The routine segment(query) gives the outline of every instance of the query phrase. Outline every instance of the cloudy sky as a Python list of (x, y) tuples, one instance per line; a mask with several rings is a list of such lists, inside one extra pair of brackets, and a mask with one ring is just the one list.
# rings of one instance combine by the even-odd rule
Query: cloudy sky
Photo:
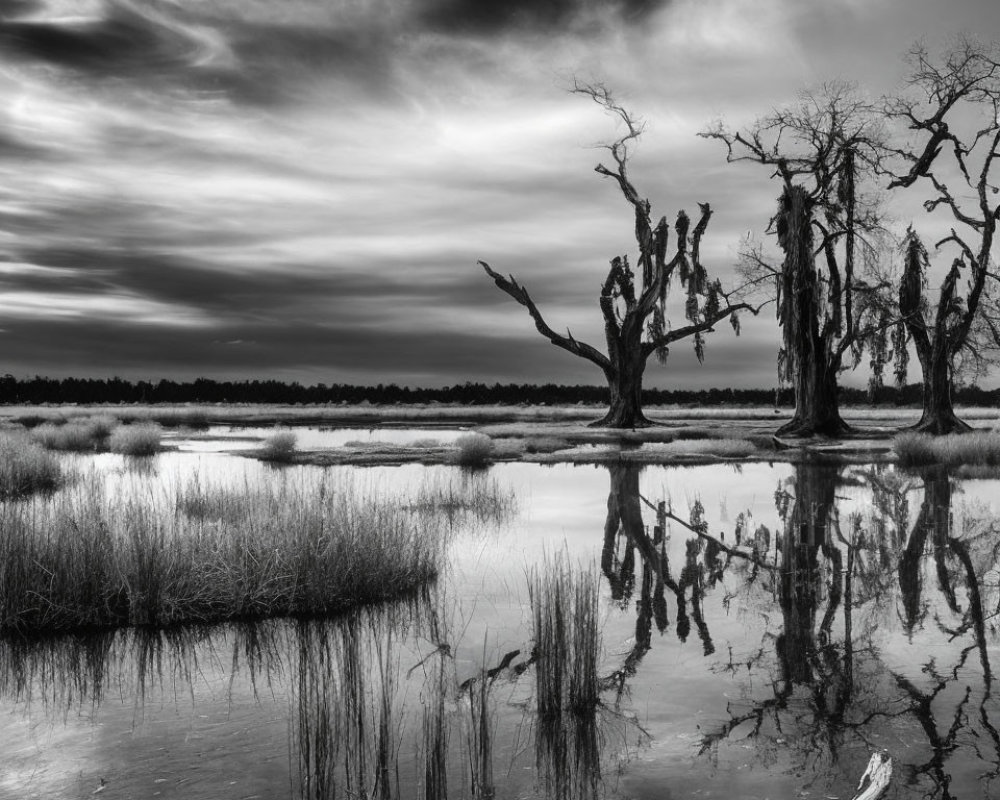
[[(525, 282), (552, 326), (599, 345), (602, 338), (595, 297), (611, 256), (630, 250), (631, 215), (613, 185), (592, 171), (617, 129), (595, 104), (566, 92), (574, 77), (602, 80), (648, 124), (631, 173), (659, 216), (709, 200), (716, 211), (703, 248), (707, 267), (726, 280), (742, 235), (764, 228), (778, 190), (761, 168), (726, 165), (720, 146), (694, 135), (719, 116), (736, 126), (793, 98), (800, 88), (836, 78), (861, 81), (876, 95), (896, 87), (903, 74), (901, 55), (920, 36), (932, 45), (954, 32), (1000, 32), (1000, 3), (990, 0), (313, 0), (3, 0), (0, 9), (0, 373), (80, 376), (273, 378), (303, 381), (440, 385), (467, 380), (600, 383), (597, 369), (540, 339), (525, 312), (495, 288), (475, 263), (480, 258)], [(769, 309), (745, 324), (739, 340), (726, 325), (710, 338), (702, 368), (684, 346), (674, 350), (666, 367), (650, 366), (648, 386), (773, 386), (776, 326)]]

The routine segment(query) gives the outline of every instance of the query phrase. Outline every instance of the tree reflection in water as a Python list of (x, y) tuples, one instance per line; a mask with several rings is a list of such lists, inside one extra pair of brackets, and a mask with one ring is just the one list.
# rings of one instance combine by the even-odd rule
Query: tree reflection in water
[[(620, 464), (610, 467), (611, 482), (601, 564), (615, 598), (625, 607), (637, 583), (635, 643), (614, 678), (621, 691), (650, 649), (653, 619), (661, 633), (669, 626), (667, 603), (673, 601), (676, 638), (686, 641), (694, 621), (706, 657), (717, 649), (702, 611), (707, 595), (725, 585), (724, 608), (734, 601), (765, 619), (761, 647), (740, 655), (729, 648), (729, 663), (709, 667), (748, 676), (742, 690), (744, 700), (727, 702), (727, 718), (701, 732), (700, 754), (716, 761), (726, 746), (754, 744), (765, 767), (780, 762), (802, 777), (803, 789), (861, 774), (872, 750), (886, 746), (896, 759), (899, 795), (952, 799), (952, 772), (977, 773), (987, 794), (1000, 771), (1000, 737), (990, 715), (1000, 711), (993, 698), (987, 619), (1000, 613), (1000, 601), (988, 614), (983, 593), (995, 592), (1000, 542), (993, 519), (954, 513), (952, 479), (941, 468), (906, 477), (883, 467), (852, 469), (833, 464), (803, 463), (774, 496), (781, 529), (772, 546), (770, 530), (762, 526), (750, 533), (745, 514), (736, 521), (734, 548), (708, 533), (697, 502), (683, 518), (662, 502), (650, 502), (639, 491), (639, 468)], [(684, 563), (676, 580), (672, 576), (665, 531), (667, 525), (684, 536)], [(919, 512), (910, 527), (910, 497), (923, 489)]]
[[(891, 797), (952, 798), (992, 790), (1000, 765), (991, 654), (1000, 607), (1000, 537), (992, 519), (969, 512), (959, 500), (962, 486), (940, 468), (906, 476), (890, 468), (800, 464), (775, 493), (770, 528), (741, 513), (724, 533), (712, 534), (698, 502), (683, 512), (665, 497), (645, 496), (638, 466), (612, 465), (600, 560), (610, 596), (635, 636), (626, 652), (602, 663), (603, 704), (592, 714), (543, 719), (536, 713), (527, 676), (536, 664), (529, 631), (505, 653), (483, 650), (478, 663), (458, 665), (451, 648), (458, 636), (435, 589), (406, 603), (365, 610), (333, 620), (292, 620), (156, 631), (137, 629), (0, 643), (0, 697), (60, 714), (95, 710), (109, 698), (129, 697), (138, 719), (153, 693), (183, 695), (209, 671), (221, 671), (240, 692), (288, 701), (289, 770), (302, 797), (360, 794), (381, 798), (418, 795), (426, 798), (516, 796), (595, 799), (613, 793), (616, 768), (645, 736), (628, 709), (630, 686), (663, 685), (663, 703), (672, 703), (672, 675), (655, 675), (652, 648), (682, 648), (704, 664), (704, 682), (718, 699), (700, 720), (673, 720), (670, 734), (696, 733), (695, 763), (701, 777), (754, 751), (753, 765), (767, 774), (798, 774), (802, 791), (845, 795), (875, 749), (887, 747), (897, 764)], [(739, 637), (733, 637), (733, 611), (740, 621)]]

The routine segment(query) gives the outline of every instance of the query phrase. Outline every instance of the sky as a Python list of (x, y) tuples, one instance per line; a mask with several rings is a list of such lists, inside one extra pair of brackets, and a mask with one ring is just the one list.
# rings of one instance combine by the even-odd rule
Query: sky
[[(631, 176), (658, 218), (708, 201), (715, 212), (702, 246), (709, 272), (732, 286), (739, 244), (748, 232), (763, 236), (779, 188), (759, 166), (727, 165), (722, 147), (695, 135), (718, 118), (737, 128), (826, 80), (858, 81), (875, 97), (901, 85), (904, 52), (920, 37), (933, 47), (951, 34), (1000, 32), (1000, 4), (992, 0), (283, 0), (2, 0), (0, 21), (0, 373), (78, 377), (276, 379), (285, 381), (436, 386), (471, 381), (601, 383), (598, 369), (541, 339), (524, 310), (496, 288), (476, 263), (479, 258), (525, 283), (551, 327), (598, 346), (604, 342), (596, 296), (612, 256), (634, 252), (631, 212), (613, 183), (592, 170), (621, 129), (591, 101), (567, 91), (575, 79), (604, 82), (647, 126), (631, 160)], [(739, 339), (726, 324), (708, 338), (704, 366), (682, 342), (661, 367), (651, 359), (647, 387), (774, 386), (778, 328), (771, 307), (744, 321)]]

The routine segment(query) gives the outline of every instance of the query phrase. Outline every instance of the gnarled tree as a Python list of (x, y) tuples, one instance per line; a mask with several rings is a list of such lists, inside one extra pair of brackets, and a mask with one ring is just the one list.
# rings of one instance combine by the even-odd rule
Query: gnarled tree
[(777, 431), (780, 436), (841, 435), (851, 430), (840, 416), (837, 397), (838, 375), (849, 352), (856, 367), (867, 343), (874, 346), (871, 362), (877, 384), (887, 359), (884, 332), (895, 322), (886, 293), (889, 284), (874, 274), (874, 257), (881, 228), (876, 200), (863, 191), (862, 186), (873, 173), (880, 155), (881, 127), (872, 107), (848, 85), (834, 83), (815, 93), (804, 93), (797, 104), (762, 117), (745, 131), (732, 132), (721, 124), (700, 134), (724, 142), (728, 161), (763, 164), (783, 184), (777, 210), (767, 229), (776, 236), (783, 257), (780, 266), (772, 266), (759, 248), (744, 253), (749, 279), (762, 286), (772, 286), (778, 300), (777, 313), (784, 340), (779, 356), (779, 377), (792, 383), (796, 405), (793, 419)]
[(994, 198), (998, 192), (996, 163), (1000, 155), (1000, 48), (961, 39), (938, 59), (932, 58), (922, 44), (910, 49), (910, 95), (888, 100), (887, 115), (906, 124), (917, 135), (914, 144), (890, 149), (897, 159), (885, 163), (892, 180), (889, 188), (906, 188), (919, 184), (930, 188), (931, 195), (923, 204), (928, 213), (941, 209), (955, 227), (936, 246), (952, 249), (955, 255), (942, 284), (934, 321), (928, 318), (923, 286), (929, 263), (927, 251), (911, 228), (905, 243), (905, 267), (900, 289), (900, 306), (923, 372), (923, 413), (915, 428), (928, 433), (942, 434), (971, 429), (955, 415), (952, 403), (952, 385), (957, 359), (978, 360), (987, 341), (995, 341), (996, 325), (982, 304), (989, 294), (990, 261), (1000, 209)]
[[(486, 262), (479, 262), (498, 287), (527, 309), (538, 331), (555, 345), (597, 365), (605, 375), (610, 391), (610, 406), (606, 415), (592, 425), (619, 428), (646, 427), (652, 423), (643, 414), (641, 402), (642, 382), (648, 358), (655, 353), (663, 362), (672, 343), (691, 338), (700, 363), (704, 355), (704, 336), (719, 322), (728, 317), (739, 334), (738, 311), (757, 311), (745, 302), (732, 303), (718, 280), (711, 280), (700, 258), (701, 243), (712, 213), (709, 203), (700, 203), (700, 216), (692, 230), (688, 214), (679, 211), (674, 225), (675, 237), (674, 252), (668, 260), (669, 227), (665, 216), (653, 227), (650, 202), (639, 194), (628, 173), (629, 147), (642, 134), (642, 126), (633, 115), (616, 102), (606, 88), (599, 85), (578, 85), (573, 91), (590, 97), (623, 124), (626, 132), (607, 147), (615, 166), (597, 165), (596, 172), (615, 181), (634, 213), (638, 257), (634, 270), (626, 255), (614, 258), (600, 291), (599, 306), (603, 317), (607, 354), (567, 334), (559, 334), (548, 325), (524, 286), (494, 271)], [(676, 328), (669, 327), (666, 311), (667, 290), (675, 274), (686, 291), (685, 313), (689, 324)]]

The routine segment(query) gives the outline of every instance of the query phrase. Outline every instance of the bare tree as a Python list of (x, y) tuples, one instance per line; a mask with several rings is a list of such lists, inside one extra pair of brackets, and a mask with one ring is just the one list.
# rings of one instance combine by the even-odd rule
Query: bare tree
[(803, 93), (798, 103), (760, 118), (745, 131), (733, 132), (720, 123), (700, 135), (725, 143), (728, 161), (757, 163), (767, 168), (783, 185), (776, 212), (767, 229), (775, 235), (783, 255), (780, 267), (769, 263), (760, 249), (745, 254), (750, 281), (772, 288), (778, 300), (777, 314), (784, 338), (779, 357), (779, 378), (792, 382), (796, 406), (793, 419), (777, 431), (779, 435), (802, 436), (817, 434), (838, 436), (851, 431), (840, 415), (837, 397), (837, 377), (849, 352), (854, 366), (859, 365), (866, 343), (872, 350), (871, 362), (877, 384), (887, 359), (885, 332), (897, 321), (890, 308), (886, 281), (878, 279), (873, 268), (882, 231), (877, 198), (863, 189), (874, 174), (881, 154), (882, 127), (872, 106), (848, 84), (828, 84), (819, 91)]
[(919, 184), (931, 190), (924, 207), (930, 213), (940, 208), (953, 219), (950, 234), (937, 243), (936, 250), (946, 246), (956, 254), (940, 288), (939, 300), (933, 321), (925, 312), (925, 273), (930, 264), (927, 251), (911, 228), (906, 239), (904, 276), (900, 286), (900, 306), (923, 372), (923, 413), (915, 429), (937, 435), (971, 429), (956, 416), (952, 403), (952, 388), (957, 359), (981, 363), (986, 343), (997, 341), (995, 314), (986, 313), (991, 255), (1000, 209), (994, 198), (998, 192), (996, 163), (1000, 155), (1000, 48), (996, 43), (986, 46), (962, 37), (935, 60), (921, 43), (910, 49), (909, 93), (886, 102), (887, 116), (902, 122), (917, 136), (914, 143), (890, 149), (896, 158), (885, 165), (891, 177), (890, 188), (906, 188)]
[[(700, 249), (712, 212), (708, 203), (699, 203), (700, 216), (692, 231), (688, 214), (680, 210), (674, 225), (676, 237), (674, 255), (667, 261), (669, 225), (663, 216), (653, 228), (650, 202), (639, 194), (628, 173), (629, 148), (643, 133), (642, 123), (613, 98), (604, 85), (577, 85), (573, 92), (588, 96), (625, 126), (624, 134), (606, 147), (615, 165), (611, 168), (599, 163), (596, 172), (615, 181), (634, 212), (636, 241), (640, 254), (634, 271), (626, 255), (614, 258), (598, 295), (604, 323), (607, 354), (571, 336), (559, 334), (547, 324), (525, 287), (493, 270), (486, 262), (479, 262), (500, 289), (527, 308), (539, 332), (557, 346), (597, 365), (603, 372), (610, 388), (610, 406), (607, 414), (593, 425), (620, 428), (646, 427), (651, 424), (641, 410), (642, 379), (648, 358), (655, 352), (663, 363), (671, 344), (691, 337), (700, 363), (704, 355), (704, 336), (719, 322), (728, 317), (739, 334), (738, 312), (745, 309), (754, 313), (758, 310), (743, 302), (732, 303), (718, 280), (711, 280), (701, 262)], [(671, 329), (666, 316), (667, 289), (675, 274), (687, 293), (685, 308), (688, 325)]]

